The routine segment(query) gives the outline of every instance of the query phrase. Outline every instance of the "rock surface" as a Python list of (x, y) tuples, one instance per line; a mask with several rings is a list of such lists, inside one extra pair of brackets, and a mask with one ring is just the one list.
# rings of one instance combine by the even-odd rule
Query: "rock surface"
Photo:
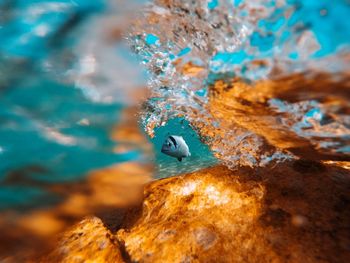
[(257, 235), (253, 232), (255, 223), (261, 209), (261, 199), (264, 195), (264, 190), (256, 183), (240, 185), (236, 178), (231, 176), (229, 172), (222, 167), (213, 168), (181, 177), (176, 177), (158, 181), (146, 187), (142, 215), (135, 225), (126, 229), (119, 230), (117, 234), (119, 240), (123, 242), (128, 253), (133, 261), (158, 262), (217, 262), (221, 260), (228, 262), (249, 260), (250, 255), (255, 251), (255, 255), (264, 255), (264, 251), (255, 247)]
[[(114, 233), (117, 243), (112, 243), (116, 250), (120, 249), (123, 262), (345, 262), (350, 258), (350, 212), (348, 208), (350, 201), (350, 175), (348, 163), (319, 163), (302, 160), (256, 171), (250, 170), (231, 171), (221, 165), (189, 174), (156, 181), (147, 185), (144, 191), (144, 198), (139, 209), (130, 210), (126, 215), (120, 228)], [(86, 246), (87, 256), (90, 252), (90, 247)], [(68, 243), (77, 241), (68, 239)], [(106, 253), (96, 251), (91, 247), (95, 253)], [(79, 237), (85, 242), (85, 237)], [(105, 227), (105, 234), (109, 233)], [(111, 254), (112, 260), (115, 254)]]
[(60, 262), (64, 263), (73, 262), (122, 262), (122, 258), (120, 252), (116, 247), (117, 245), (112, 235), (103, 225), (102, 221), (96, 217), (92, 217), (82, 221), (73, 228), (65, 233), (60, 244), (58, 249), (53, 252), (48, 258), (43, 260), (47, 262)]

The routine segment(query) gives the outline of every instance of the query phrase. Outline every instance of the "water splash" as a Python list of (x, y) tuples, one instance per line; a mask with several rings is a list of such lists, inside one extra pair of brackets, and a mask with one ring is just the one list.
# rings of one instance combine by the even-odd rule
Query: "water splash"
[(138, 55), (151, 74), (148, 84), (152, 93), (152, 97), (145, 106), (143, 120), (148, 134), (154, 137), (154, 128), (165, 124), (170, 119), (182, 115), (193, 124), (218, 157), (232, 168), (238, 165), (261, 166), (288, 158), (301, 157), (314, 159), (348, 159), (350, 155), (346, 152), (349, 142), (349, 70), (349, 44), (346, 36), (350, 31), (350, 25), (340, 20), (350, 14), (350, 9), (346, 1), (340, 0), (330, 3), (326, 1), (274, 1), (270, 0), (252, 1), (200, 1), (192, 2), (176, 0), (169, 1), (155, 0), (138, 13), (127, 37), (129, 44)]

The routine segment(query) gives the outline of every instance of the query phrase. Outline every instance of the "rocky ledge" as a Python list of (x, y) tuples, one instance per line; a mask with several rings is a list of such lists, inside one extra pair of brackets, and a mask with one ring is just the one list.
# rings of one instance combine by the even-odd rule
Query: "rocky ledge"
[(350, 257), (350, 176), (348, 163), (318, 163), (311, 161), (296, 161), (278, 166), (262, 169), (258, 171), (250, 170), (231, 171), (221, 165), (188, 174), (155, 181), (145, 186), (143, 200), (139, 207), (130, 209), (124, 216), (123, 222), (116, 230), (109, 223), (97, 218), (86, 219), (69, 231), (64, 234), (56, 249), (47, 259), (51, 262), (229, 262), (346, 262)]

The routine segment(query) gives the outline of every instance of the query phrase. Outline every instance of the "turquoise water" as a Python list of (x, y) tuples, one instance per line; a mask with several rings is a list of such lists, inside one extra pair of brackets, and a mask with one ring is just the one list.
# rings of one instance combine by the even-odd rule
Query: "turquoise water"
[[(176, 118), (168, 121), (165, 126), (158, 127), (155, 131), (155, 137), (150, 141), (153, 143), (155, 151), (155, 156), (157, 172), (156, 177), (158, 178), (162, 178), (182, 173), (185, 173), (193, 171), (216, 164), (218, 161), (213, 155), (208, 146), (201, 142), (200, 138), (185, 119), (181, 118)], [(184, 158), (181, 163), (175, 158), (162, 154), (160, 150), (164, 140), (170, 135), (177, 135), (183, 137), (189, 147), (191, 153), (191, 157)]]
[[(119, 40), (111, 44), (99, 34), (102, 29), (114, 23), (102, 21), (104, 17), (114, 18), (122, 17), (126, 3), (98, 0), (58, 0), (54, 1), (26, 0), (0, 0), (0, 209), (20, 209), (51, 205), (59, 201), (58, 197), (47, 191), (49, 185), (83, 180), (89, 171), (118, 163), (137, 160), (143, 161), (142, 150), (137, 147), (122, 153), (115, 153), (115, 147), (122, 143), (111, 139), (112, 128), (120, 122), (122, 110), (133, 104), (127, 98), (132, 85), (127, 83), (132, 80), (141, 79), (135, 86), (147, 85), (140, 75), (149, 80), (147, 84), (156, 99), (150, 102), (152, 109), (143, 113), (144, 127), (155, 124), (155, 137), (149, 140), (154, 144), (154, 156), (149, 158), (155, 165), (157, 178), (196, 170), (219, 162), (188, 122), (193, 120), (218, 126), (210, 117), (202, 120), (201, 115), (189, 116), (194, 112), (209, 116), (206, 110), (208, 86), (213, 76), (239, 76), (251, 82), (258, 79), (267, 79), (276, 65), (287, 74), (315, 70), (331, 73), (345, 73), (350, 65), (342, 60), (349, 51), (350, 24), (346, 19), (350, 14), (349, 2), (345, 0), (328, 1), (324, 0), (288, 0), (283, 6), (272, 0), (260, 1), (257, 5), (264, 10), (253, 17), (249, 12), (249, 1), (199, 1), (185, 12), (176, 7), (170, 10), (174, 16), (163, 23), (155, 24), (141, 23), (137, 26), (127, 27), (127, 41)], [(281, 123), (289, 123), (285, 127), (322, 148), (349, 155), (350, 119), (346, 110), (325, 108), (322, 101), (297, 98), (290, 102), (272, 98), (267, 104), (278, 113), (288, 113), (299, 118), (290, 122), (279, 116)], [(244, 155), (235, 142), (252, 132), (240, 131), (227, 131), (230, 137), (222, 138), (222, 145), (215, 150), (231, 160), (257, 164), (251, 152), (261, 156), (258, 137), (253, 145), (243, 145), (248, 154)], [(189, 145), (192, 155), (181, 162), (160, 153), (161, 144), (169, 133), (183, 136)], [(204, 68), (206, 73), (197, 78), (185, 77), (174, 70), (173, 62), (180, 58), (185, 62), (192, 62)], [(317, 131), (313, 123), (323, 124), (330, 112), (335, 118), (334, 124), (343, 129), (341, 134), (330, 129)], [(150, 4), (135, 21), (144, 19), (151, 10), (160, 16), (168, 13), (165, 6), (154, 8)], [(265, 60), (268, 64), (259, 68), (253, 68), (251, 62), (258, 59)], [(187, 28), (198, 27), (192, 32), (177, 27), (180, 22), (186, 24)], [(279, 151), (264, 159), (273, 161), (275, 156), (281, 156)], [(193, 11), (193, 7), (201, 10), (201, 15)], [(131, 74), (136, 68), (143, 72)], [(236, 156), (228, 156), (233, 149)]]
[(110, 135), (111, 128), (118, 122), (120, 112), (124, 106), (120, 103), (97, 103), (86, 97), (82, 89), (77, 89), (74, 84), (66, 75), (67, 70), (73, 66), (75, 57), (70, 54), (71, 48), (79, 42), (80, 33), (79, 28), (89, 20), (90, 16), (103, 11), (104, 1), (0, 1), (0, 22), (0, 106), (0, 209), (13, 208), (26, 208), (47, 205), (57, 202), (59, 198), (47, 192), (46, 187), (51, 184), (76, 181), (83, 179), (89, 171), (120, 162), (137, 159), (139, 154), (135, 151), (116, 155), (113, 150), (117, 143), (111, 140)]

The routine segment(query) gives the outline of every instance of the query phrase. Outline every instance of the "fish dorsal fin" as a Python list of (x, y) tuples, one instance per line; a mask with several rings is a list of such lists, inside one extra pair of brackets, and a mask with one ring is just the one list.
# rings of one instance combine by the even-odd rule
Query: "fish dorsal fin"
[(169, 138), (173, 143), (175, 147), (177, 147), (177, 143), (174, 137), (173, 136), (169, 136)]
[(178, 159), (178, 161), (182, 162), (182, 157), (176, 158)]

